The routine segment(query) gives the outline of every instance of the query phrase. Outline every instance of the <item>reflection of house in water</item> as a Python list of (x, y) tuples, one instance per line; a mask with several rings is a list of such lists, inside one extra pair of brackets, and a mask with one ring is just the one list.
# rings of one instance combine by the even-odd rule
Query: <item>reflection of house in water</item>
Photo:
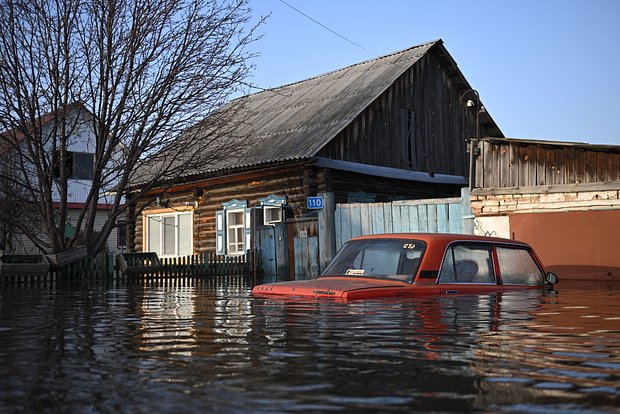
[[(253, 316), (249, 298), (249, 291), (246, 289), (236, 291), (228, 287), (219, 287), (215, 292), (215, 297), (208, 300), (213, 300), (213, 319), (214, 341), (219, 344), (230, 344), (235, 346), (235, 350), (245, 352), (249, 351), (249, 343), (247, 338), (252, 330), (251, 325), (251, 320)], [(249, 356), (245, 353), (239, 353), (235, 359), (234, 366), (244, 365), (249, 362)]]
[(147, 352), (160, 352), (186, 356), (204, 355), (217, 356), (223, 352), (228, 353), (230, 345), (234, 345), (235, 349), (242, 352), (224, 359), (221, 363), (226, 364), (234, 362), (236, 366), (243, 364), (249, 350), (247, 337), (251, 330), (250, 322), (252, 314), (248, 298), (249, 290), (244, 284), (229, 285), (226, 278), (215, 278), (211, 280), (175, 280), (176, 287), (164, 284), (145, 287), (141, 307), (143, 312), (141, 320), (142, 340), (138, 349)]
[(188, 287), (173, 289), (169, 287), (159, 286), (145, 288), (142, 306), (143, 314), (141, 321), (142, 342), (139, 348), (141, 351), (156, 352), (165, 351), (190, 356), (196, 346), (196, 341), (194, 325), (194, 288)]

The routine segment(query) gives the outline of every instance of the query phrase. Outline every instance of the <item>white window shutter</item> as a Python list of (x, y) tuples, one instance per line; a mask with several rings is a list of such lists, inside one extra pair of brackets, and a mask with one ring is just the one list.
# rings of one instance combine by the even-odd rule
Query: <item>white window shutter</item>
[(251, 238), (252, 222), (251, 220), (252, 212), (251, 208), (245, 208), (244, 229), (244, 251), (246, 252), (251, 249)]
[(216, 213), (216, 255), (226, 255), (226, 240), (225, 217), (225, 210), (217, 210)]

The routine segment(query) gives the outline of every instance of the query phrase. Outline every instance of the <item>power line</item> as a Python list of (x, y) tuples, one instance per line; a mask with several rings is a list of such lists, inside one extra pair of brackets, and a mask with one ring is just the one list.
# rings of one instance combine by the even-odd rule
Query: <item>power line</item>
[(338, 33), (320, 22), (283, 0), (279, 1), (284, 4), (303, 16), (332, 33), (346, 41), (363, 50), (371, 54), (376, 57), (381, 57), (378, 54), (364, 47), (344, 36)]

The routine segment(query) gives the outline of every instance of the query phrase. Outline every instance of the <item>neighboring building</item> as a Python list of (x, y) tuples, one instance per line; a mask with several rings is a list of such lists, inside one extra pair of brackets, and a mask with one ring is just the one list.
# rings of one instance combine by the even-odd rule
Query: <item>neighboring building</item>
[(476, 233), (517, 239), (530, 243), (548, 268), (556, 272), (561, 278), (572, 279), (620, 280), (620, 244), (617, 237), (620, 232), (620, 146), (510, 139), (485, 138), (479, 141), (479, 154), (476, 160), (476, 176), (475, 187), (471, 193), (471, 204), (475, 217)]
[[(333, 194), (334, 202), (382, 201), (459, 196), (469, 170), (466, 139), (475, 135), (477, 114), (468, 107), (464, 98), (472, 90), (441, 41), (434, 41), (302, 81), (240, 98), (243, 104), (234, 138), (230, 136), (231, 148), (230, 155), (203, 169), (189, 172), (185, 179), (165, 184), (171, 186), (155, 206), (148, 206), (136, 219), (128, 234), (130, 249), (136, 251), (154, 251), (163, 256), (177, 256), (208, 251), (230, 256), (244, 255), (253, 245), (252, 235), (262, 228), (288, 221), (284, 236), (274, 237), (291, 245), (293, 237), (310, 237), (317, 231), (313, 210), (308, 208), (308, 197), (323, 193)], [(480, 111), (480, 134), (503, 137), (501, 132), (488, 113)], [(134, 205), (134, 211), (140, 211), (147, 201)]]
[[(95, 136), (92, 129), (92, 114), (81, 105), (72, 105), (67, 116), (73, 128), (72, 137), (68, 145), (68, 154), (70, 158), (67, 202), (68, 206), (68, 218), (65, 224), (65, 236), (72, 236), (76, 230), (75, 226), (80, 210), (85, 206), (85, 202), (92, 185), (92, 177), (94, 169)], [(38, 254), (43, 253), (28, 238), (18, 232), (3, 226), (0, 238), (0, 253), (13, 254)], [(1, 145), (5, 147), (0, 153), (0, 163), (2, 167), (19, 174), (21, 170), (14, 165), (14, 159), (7, 143), (14, 140), (21, 141), (20, 134), (9, 131), (4, 133), (7, 139)], [(108, 250), (113, 251), (119, 251), (126, 248), (124, 231), (125, 227), (120, 227), (113, 230), (108, 239)], [(110, 206), (106, 202), (105, 190), (102, 190), (100, 196), (95, 219), (95, 230), (102, 227), (107, 218), (107, 212)], [(51, 113), (40, 118), (40, 123), (43, 136), (51, 134), (54, 127), (53, 123), (55, 118)], [(53, 191), (52, 198), (55, 206), (59, 206), (60, 198), (58, 191)], [(0, 198), (4, 194), (0, 188)]]

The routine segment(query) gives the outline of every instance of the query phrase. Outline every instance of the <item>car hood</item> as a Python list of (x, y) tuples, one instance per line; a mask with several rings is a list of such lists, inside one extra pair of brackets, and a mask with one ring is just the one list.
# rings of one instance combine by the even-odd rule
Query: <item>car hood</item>
[(346, 299), (364, 299), (368, 298), (392, 296), (397, 295), (397, 292), (410, 285), (403, 282), (388, 280), (353, 278), (349, 277), (323, 277), (316, 279), (274, 283), (259, 285), (252, 290), (252, 295), (265, 296), (280, 296), (321, 298)]

